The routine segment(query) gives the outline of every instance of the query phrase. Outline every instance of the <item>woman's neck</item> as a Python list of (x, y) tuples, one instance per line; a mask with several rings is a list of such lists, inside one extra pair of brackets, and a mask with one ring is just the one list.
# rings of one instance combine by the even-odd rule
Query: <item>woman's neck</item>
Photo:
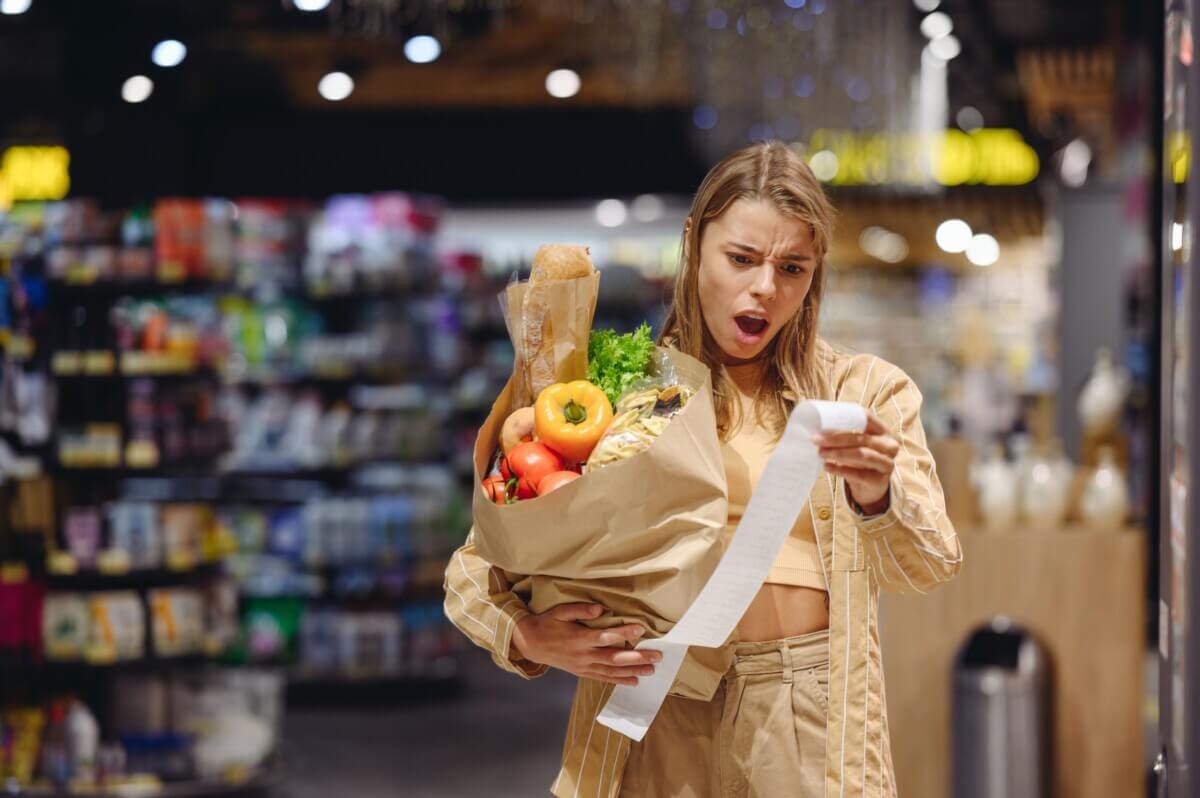
[(761, 386), (767, 370), (768, 360), (760, 358), (754, 360), (735, 363), (725, 363), (725, 370), (740, 392), (752, 396), (756, 394)]

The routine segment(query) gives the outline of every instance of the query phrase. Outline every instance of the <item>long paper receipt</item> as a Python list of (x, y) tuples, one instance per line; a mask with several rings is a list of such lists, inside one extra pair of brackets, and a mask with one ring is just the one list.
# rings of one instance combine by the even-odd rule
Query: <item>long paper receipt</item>
[(644, 641), (637, 647), (660, 650), (663, 656), (651, 677), (643, 677), (637, 686), (617, 686), (597, 718), (601, 724), (636, 741), (641, 741), (671, 688), (689, 646), (719, 647), (724, 645), (767, 577), (822, 469), (822, 461), (810, 437), (819, 431), (866, 429), (866, 411), (857, 404), (808, 400), (793, 409), (782, 437), (768, 461), (729, 546), (708, 582), (677, 624), (662, 638)]

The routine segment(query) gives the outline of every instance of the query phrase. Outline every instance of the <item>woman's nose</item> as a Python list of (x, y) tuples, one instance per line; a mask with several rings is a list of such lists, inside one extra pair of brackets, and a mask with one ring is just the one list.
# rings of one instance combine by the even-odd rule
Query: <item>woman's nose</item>
[(757, 268), (751, 290), (751, 295), (761, 300), (769, 300), (774, 298), (776, 287), (776, 279), (774, 267), (768, 263), (763, 263)]

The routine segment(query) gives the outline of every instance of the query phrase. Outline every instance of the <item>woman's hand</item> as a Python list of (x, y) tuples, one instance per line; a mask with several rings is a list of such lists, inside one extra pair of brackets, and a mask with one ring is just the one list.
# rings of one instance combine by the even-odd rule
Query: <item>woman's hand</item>
[(866, 428), (863, 432), (831, 431), (814, 435), (812, 440), (818, 447), (820, 456), (825, 460), (827, 472), (844, 478), (850, 497), (866, 515), (875, 515), (888, 510), (890, 478), (895, 466), (895, 458), (900, 450), (900, 445), (878, 418), (868, 411)]
[(637, 677), (652, 675), (653, 665), (661, 659), (661, 653), (653, 650), (627, 650), (620, 647), (626, 641), (637, 641), (644, 632), (643, 627), (633, 624), (607, 629), (592, 630), (577, 621), (599, 618), (604, 608), (597, 604), (576, 603), (560, 605), (540, 614), (527, 616), (517, 623), (511, 638), (512, 655), (572, 673), (577, 676), (604, 682), (634, 686), (638, 683)]

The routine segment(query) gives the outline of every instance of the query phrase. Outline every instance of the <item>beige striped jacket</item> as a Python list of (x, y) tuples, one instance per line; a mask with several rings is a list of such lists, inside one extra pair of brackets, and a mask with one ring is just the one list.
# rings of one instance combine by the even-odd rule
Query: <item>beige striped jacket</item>
[[(874, 356), (842, 353), (822, 341), (817, 352), (829, 365), (833, 399), (860, 403), (876, 415), (902, 444), (892, 477), (890, 507), (883, 515), (867, 518), (857, 515), (846, 499), (842, 481), (827, 474), (818, 480), (808, 500), (830, 595), (830, 669), (826, 756), (826, 798), (892, 798), (897, 795), (891, 758), (877, 618), (879, 590), (924, 593), (955, 576), (963, 559), (957, 536), (946, 514), (942, 490), (920, 419), (921, 393), (902, 369)], [(545, 667), (507, 657), (514, 624), (530, 612), (503, 572), (475, 554), (471, 537), (452, 557), (445, 579), (447, 617), (476, 644), (490, 650), (498, 666), (528, 679), (543, 674)], [(575, 694), (563, 749), (561, 770), (550, 790), (555, 796), (617, 797), (631, 741), (595, 721), (613, 686), (581, 678)], [(701, 653), (711, 661), (712, 650)]]

